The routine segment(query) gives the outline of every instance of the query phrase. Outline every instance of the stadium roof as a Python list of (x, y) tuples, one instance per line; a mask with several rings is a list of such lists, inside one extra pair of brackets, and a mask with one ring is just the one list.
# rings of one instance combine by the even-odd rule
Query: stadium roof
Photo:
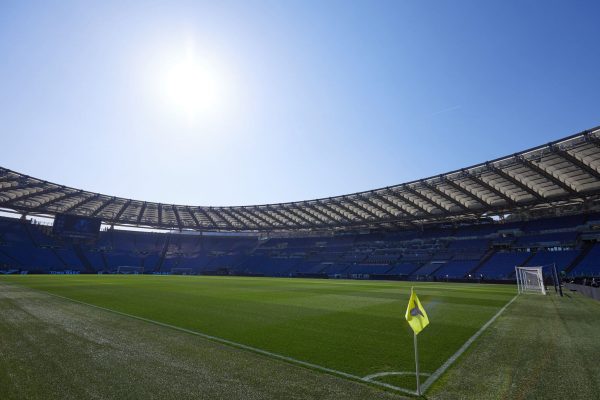
[(508, 156), (436, 176), (388, 187), (346, 195), (305, 201), (247, 206), (217, 207), (164, 204), (116, 197), (68, 187), (32, 177), (0, 167), (0, 207), (25, 214), (44, 215), (68, 214), (100, 218), (106, 224), (213, 231), (282, 231), (414, 226), (428, 223), (473, 220), (486, 216), (551, 208), (568, 204), (581, 203), (600, 195), (600, 126), (580, 133)]

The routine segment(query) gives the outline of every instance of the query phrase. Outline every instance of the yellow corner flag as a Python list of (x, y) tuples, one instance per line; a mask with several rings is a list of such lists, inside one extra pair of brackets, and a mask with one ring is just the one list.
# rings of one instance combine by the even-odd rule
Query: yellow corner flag
[(406, 312), (405, 317), (407, 321), (416, 335), (420, 333), (429, 323), (429, 319), (425, 310), (422, 306), (416, 294), (411, 287), (411, 294), (407, 308)]

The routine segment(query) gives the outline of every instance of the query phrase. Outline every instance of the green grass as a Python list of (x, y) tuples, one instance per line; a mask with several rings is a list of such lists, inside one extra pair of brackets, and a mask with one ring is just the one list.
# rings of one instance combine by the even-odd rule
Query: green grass
[[(403, 318), (411, 284), (399, 282), (383, 282), (217, 277), (139, 276), (4, 276), (0, 280), (0, 399), (118, 398), (205, 399), (397, 399), (403, 396), (376, 388), (169, 328), (49, 295), (46, 292), (251, 346), (359, 376), (386, 371), (413, 371), (412, 334)], [(551, 398), (592, 399), (600, 394), (600, 303), (568, 291), (566, 297), (531, 295), (520, 296), (431, 387), (425, 395), (431, 399), (546, 399)], [(513, 286), (416, 283), (415, 288), (429, 314), (431, 325), (419, 335), (421, 371), (433, 372), (515, 295)], [(378, 381), (414, 389), (414, 377), (385, 376)]]
[(575, 293), (566, 292), (566, 297), (530, 295), (521, 296), (480, 338), (441, 379), (436, 382), (428, 394), (429, 398), (442, 400), (459, 399), (600, 399), (600, 302)]
[(5, 400), (159, 399), (164, 400), (206, 399), (213, 400), (319, 399), (324, 400), (398, 400), (400, 396), (367, 385), (304, 368), (285, 362), (207, 340), (201, 337), (56, 297), (18, 285), (11, 285), (0, 282), (0, 399)]
[[(378, 372), (414, 371), (412, 333), (403, 318), (411, 285), (413, 285), (430, 317), (431, 325), (419, 335), (421, 372), (433, 373), (474, 333), (515, 295), (515, 287), (503, 285), (485, 285), (350, 281), (224, 277), (140, 276), (8, 276), (1, 279), (69, 298), (218, 337), (361, 377)], [(415, 390), (414, 377), (388, 376), (380, 381)]]

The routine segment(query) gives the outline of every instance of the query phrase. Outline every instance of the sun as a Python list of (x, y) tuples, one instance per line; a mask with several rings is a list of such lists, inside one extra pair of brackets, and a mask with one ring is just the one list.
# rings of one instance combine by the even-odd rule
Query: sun
[(165, 67), (164, 86), (164, 96), (168, 104), (176, 113), (181, 114), (192, 120), (205, 116), (213, 115), (224, 108), (226, 87), (222, 74), (209, 58), (196, 55), (193, 50), (188, 50), (187, 54), (179, 60), (174, 60)]

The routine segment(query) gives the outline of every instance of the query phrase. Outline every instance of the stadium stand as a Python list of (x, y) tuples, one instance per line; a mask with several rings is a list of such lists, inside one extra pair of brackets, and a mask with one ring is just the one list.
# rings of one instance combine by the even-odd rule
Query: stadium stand
[[(505, 157), (441, 175), (399, 185), (336, 197), (289, 203), (235, 207), (209, 207), (162, 204), (116, 197), (65, 187), (0, 167), (0, 211), (7, 212), (0, 219), (0, 271), (30, 273), (113, 273), (125, 268), (158, 274), (174, 273), (255, 275), (288, 277), (301, 276), (369, 279), (514, 280), (514, 266), (555, 265), (563, 274), (571, 276), (600, 276), (600, 234), (600, 127)], [(32, 223), (31, 216), (54, 218), (54, 227)], [(105, 228), (97, 232), (101, 222)]]
[[(369, 279), (502, 280), (514, 280), (514, 266), (556, 265), (558, 269), (571, 276), (600, 276), (600, 244), (579, 238), (596, 231), (580, 215), (575, 215), (570, 226), (558, 234), (533, 232), (531, 226), (549, 226), (549, 220), (540, 225), (528, 223), (528, 235), (517, 237), (512, 243), (504, 242), (499, 246), (495, 239), (505, 230), (506, 224), (490, 222), (483, 230), (467, 226), (468, 236), (460, 226), (452, 231), (442, 227), (437, 235), (431, 228), (425, 235), (417, 231), (402, 235), (392, 232), (356, 233), (315, 238), (295, 237), (260, 240), (259, 236), (221, 236), (172, 232), (162, 233), (107, 229), (99, 233), (98, 238), (85, 240), (57, 237), (49, 227), (17, 218), (1, 217), (0, 269), (6, 272), (46, 273), (64, 271), (103, 273), (115, 273), (121, 267), (142, 267), (145, 273), (169, 274), (173, 269), (191, 269), (192, 274), (231, 274), (265, 276), (320, 276)], [(486, 237), (472, 238), (473, 232), (484, 232)]]
[(570, 276), (600, 276), (600, 244), (596, 243), (586, 255), (570, 272)]
[(495, 254), (479, 268), (473, 272), (482, 277), (490, 277), (496, 279), (508, 279), (515, 274), (514, 273), (515, 266), (523, 266), (526, 262), (533, 254), (528, 252), (513, 252), (510, 251), (506, 252), (500, 252)]

